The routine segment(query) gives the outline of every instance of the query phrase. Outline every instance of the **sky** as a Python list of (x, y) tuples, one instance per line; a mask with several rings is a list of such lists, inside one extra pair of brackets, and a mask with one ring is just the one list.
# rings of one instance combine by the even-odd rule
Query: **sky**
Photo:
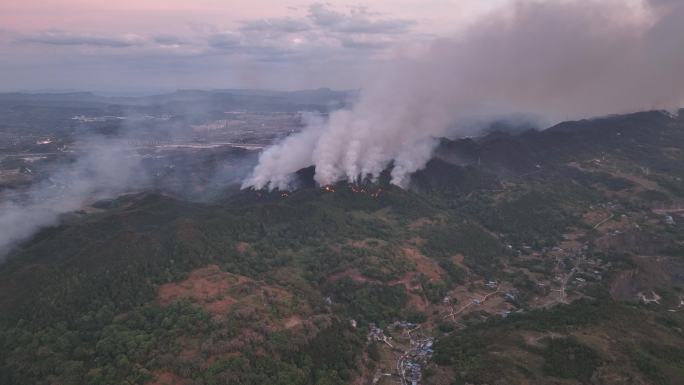
[(40, 0), (0, 1), (0, 91), (31, 90), (86, 90), (129, 93), (167, 91), (182, 88), (244, 88), (299, 89), (326, 87), (341, 89), (359, 88), (387, 61), (410, 53), (413, 48), (440, 37), (455, 35), (510, 0), (382, 0), (317, 2), (305, 0)]

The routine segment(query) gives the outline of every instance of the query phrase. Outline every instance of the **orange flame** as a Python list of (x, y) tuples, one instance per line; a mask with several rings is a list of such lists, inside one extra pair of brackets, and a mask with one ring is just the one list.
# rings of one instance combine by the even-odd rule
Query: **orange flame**
[(350, 185), (350, 188), (352, 192), (357, 193), (367, 193), (366, 189), (365, 188), (353, 185)]

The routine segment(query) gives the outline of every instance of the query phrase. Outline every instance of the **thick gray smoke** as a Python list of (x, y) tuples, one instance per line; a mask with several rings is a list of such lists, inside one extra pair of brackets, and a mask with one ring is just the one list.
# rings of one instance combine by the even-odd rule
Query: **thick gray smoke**
[(660, 0), (644, 3), (622, 0), (541, 1), (521, 0), (489, 16), (460, 36), (434, 41), (415, 58), (401, 60), (365, 88), (353, 109), (333, 112), (327, 122), (312, 122), (307, 129), (264, 151), (251, 176), (244, 181), (243, 187), (288, 189), (292, 173), (304, 167), (316, 165), (316, 182), (324, 186), (342, 180), (354, 181), (368, 176), (375, 178), (393, 162), (392, 183), (406, 187), (411, 173), (424, 167), (434, 147), (434, 138), (446, 136), (455, 137), (474, 134), (472, 126), (459, 123), (515, 113), (522, 113), (545, 117), (549, 122), (650, 109), (670, 109), (680, 107), (684, 97), (684, 1)]
[(84, 207), (87, 202), (110, 197), (125, 191), (132, 186), (141, 186), (145, 178), (145, 173), (140, 167), (140, 156), (132, 150), (125, 141), (109, 139), (91, 139), (84, 143), (84, 153), (73, 163), (63, 166), (57, 170), (46, 180), (34, 185), (14, 199), (0, 203), (0, 260), (15, 244), (28, 238), (41, 228), (57, 224), (61, 215)]

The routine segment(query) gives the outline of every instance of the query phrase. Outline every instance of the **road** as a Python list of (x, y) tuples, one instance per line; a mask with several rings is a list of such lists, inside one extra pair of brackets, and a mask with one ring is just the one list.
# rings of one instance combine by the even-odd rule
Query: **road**
[[(471, 299), (469, 302), (456, 312), (453, 311), (453, 307), (452, 305), (452, 310), (450, 313), (443, 317), (444, 318), (452, 317), (452, 318), (455, 322), (455, 316), (458, 315), (474, 304), (477, 299)], [(488, 294), (483, 297), (479, 300), (479, 304), (482, 304), (488, 300), (491, 296), (501, 292), (498, 288), (496, 291)]]

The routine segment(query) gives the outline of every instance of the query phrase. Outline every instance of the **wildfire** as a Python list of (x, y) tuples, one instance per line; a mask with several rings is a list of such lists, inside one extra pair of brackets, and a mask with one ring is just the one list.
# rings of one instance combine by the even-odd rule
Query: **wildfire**
[(350, 185), (350, 188), (352, 192), (356, 193), (360, 193), (364, 194), (368, 192), (366, 190), (365, 188), (353, 185)]
[(384, 191), (383, 189), (379, 189), (374, 192), (370, 195), (374, 198), (378, 198)]
[(279, 195), (283, 198), (285, 198), (289, 196), (289, 193), (287, 192), (283, 192)]
[[(356, 184), (351, 184), (350, 182), (347, 186), (353, 194), (367, 194), (373, 198), (377, 198), (386, 193), (387, 191), (383, 189), (378, 187), (377, 189), (366, 187), (361, 186)], [(334, 185), (325, 185), (320, 188), (325, 192), (333, 193), (336, 192)], [(287, 197), (289, 193), (284, 192), (280, 194), (283, 197)]]
[(368, 194), (372, 197), (374, 198), (378, 198), (384, 191), (383, 189), (379, 188), (376, 190), (372, 191), (364, 187), (358, 185), (350, 184), (349, 187), (352, 192), (356, 194)]

